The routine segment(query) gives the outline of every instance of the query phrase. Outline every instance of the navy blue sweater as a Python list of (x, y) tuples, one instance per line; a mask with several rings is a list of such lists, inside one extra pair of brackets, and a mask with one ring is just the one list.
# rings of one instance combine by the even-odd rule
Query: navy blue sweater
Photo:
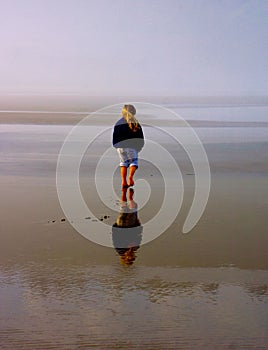
[(141, 125), (139, 123), (139, 128), (136, 132), (132, 131), (124, 118), (120, 118), (122, 119), (118, 120), (114, 127), (113, 136), (113, 146), (116, 148), (133, 148), (137, 150), (139, 152), (142, 148), (144, 145), (144, 137)]

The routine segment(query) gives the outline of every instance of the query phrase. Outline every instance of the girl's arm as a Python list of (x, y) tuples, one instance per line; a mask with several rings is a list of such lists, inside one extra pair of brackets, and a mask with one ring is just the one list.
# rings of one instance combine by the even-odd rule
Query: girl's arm
[(114, 148), (116, 144), (120, 141), (119, 136), (119, 126), (115, 125), (113, 133), (113, 139), (112, 141)]
[(139, 139), (138, 142), (138, 151), (139, 151), (143, 148), (144, 144), (144, 137), (142, 128), (139, 124), (140, 127), (137, 132), (136, 138), (137, 137)]

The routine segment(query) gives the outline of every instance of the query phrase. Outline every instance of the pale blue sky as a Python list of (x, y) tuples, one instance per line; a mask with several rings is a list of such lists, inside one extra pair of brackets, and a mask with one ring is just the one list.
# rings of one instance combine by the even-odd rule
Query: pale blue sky
[(133, 95), (267, 95), (268, 89), (268, 20), (268, 1), (264, 0), (209, 1), (191, 0), (55, 0), (0, 0), (1, 9), (0, 28), (1, 49), (0, 54), (0, 93), (39, 94)]

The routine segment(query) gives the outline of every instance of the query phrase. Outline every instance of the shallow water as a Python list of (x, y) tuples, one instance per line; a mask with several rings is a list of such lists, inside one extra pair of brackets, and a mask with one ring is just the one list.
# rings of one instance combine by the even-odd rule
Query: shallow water
[(173, 105), (172, 109), (182, 117), (187, 120), (204, 120), (224, 122), (224, 121), (239, 122), (253, 122), (251, 121), (260, 122), (268, 122), (268, 106), (248, 106), (246, 107), (242, 105), (230, 106), (221, 106), (211, 105), (203, 106), (201, 109), (200, 106), (195, 108), (188, 106), (188, 108), (184, 108), (177, 105)]
[[(98, 245), (82, 237), (69, 223), (59, 204), (56, 189), (56, 161), (62, 142), (70, 127), (28, 126), (2, 126), (1, 140), (0, 265), (0, 349), (233, 349), (267, 349), (268, 295), (267, 219), (268, 197), (267, 174), (267, 128), (200, 128), (196, 130), (204, 144), (210, 163), (212, 177), (210, 197), (204, 214), (194, 229), (188, 235), (182, 234), (182, 227), (193, 198), (194, 184), (194, 174), (192, 166), (184, 153), (162, 133), (156, 136), (179, 161), (184, 183), (184, 196), (181, 210), (171, 226), (154, 241), (138, 247), (133, 265), (127, 266), (121, 264), (119, 254), (115, 249)], [(88, 152), (82, 160), (80, 176), (81, 191), (86, 202), (93, 210), (97, 220), (104, 222), (109, 229), (117, 219), (120, 194), (120, 186), (118, 168), (115, 173), (114, 186), (119, 199), (110, 208), (98, 199), (92, 173), (98, 156), (109, 142), (94, 145), (95, 154)], [(161, 207), (163, 180), (154, 166), (142, 161), (137, 177), (134, 196), (138, 206), (138, 215), (142, 228), (142, 240), (148, 234), (147, 223)], [(151, 197), (146, 205), (141, 205), (143, 186), (139, 179), (147, 179), (151, 189)], [(86, 222), (90, 230), (92, 218), (77, 216), (76, 220)], [(117, 160), (116, 155), (107, 161), (107, 168)]]
[(4, 317), (1, 322), (1, 342), (2, 348), (52, 349), (61, 348), (75, 349), (79, 348), (86, 349), (95, 348), (104, 349), (119, 348), (198, 349), (202, 348), (215, 349), (233, 348), (238, 349), (265, 349), (267, 345), (267, 284), (267, 271), (240, 270), (233, 268), (199, 268), (151, 267), (141, 266), (126, 270), (114, 265), (67, 264), (55, 259), (41, 264), (30, 262), (13, 270), (7, 269), (1, 272), (1, 312)]

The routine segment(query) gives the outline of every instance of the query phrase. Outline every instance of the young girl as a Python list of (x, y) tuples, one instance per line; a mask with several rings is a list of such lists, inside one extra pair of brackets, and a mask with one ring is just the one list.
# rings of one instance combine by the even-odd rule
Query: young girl
[[(142, 128), (135, 116), (136, 110), (133, 105), (125, 105), (122, 110), (122, 118), (118, 120), (114, 127), (113, 136), (113, 145), (117, 150), (120, 160), (120, 169), (122, 181), (122, 188), (126, 188), (134, 185), (133, 177), (138, 166), (138, 153), (144, 145), (144, 138)], [(128, 182), (127, 179), (127, 170), (129, 166), (129, 171)]]

